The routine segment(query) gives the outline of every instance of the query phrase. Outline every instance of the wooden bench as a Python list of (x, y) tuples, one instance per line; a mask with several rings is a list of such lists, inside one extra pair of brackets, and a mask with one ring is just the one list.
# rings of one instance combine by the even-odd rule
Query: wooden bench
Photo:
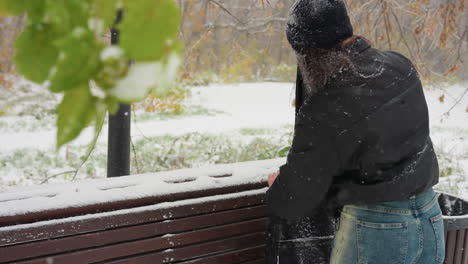
[(142, 263), (264, 263), (264, 249), (267, 220), (264, 199), (266, 188), (265, 178), (268, 171), (284, 163), (284, 158), (275, 160), (248, 162), (238, 164), (220, 165), (207, 169), (191, 169), (92, 181), (54, 186), (34, 187), (0, 195), (0, 263)]
[[(56, 185), (31, 187), (0, 194), (0, 263), (42, 263), (47, 264), (68, 263), (159, 263), (226, 264), (233, 263), (256, 264), (264, 263), (266, 229), (268, 222), (264, 197), (266, 189), (265, 177), (268, 173), (284, 163), (285, 158), (214, 166), (207, 169), (188, 169), (151, 174)], [(466, 247), (468, 240), (467, 219), (459, 216), (468, 209), (468, 205), (448, 196), (440, 196), (440, 203), (454, 204), (459, 210), (444, 218), (446, 229), (446, 264), (468, 264), (468, 251)]]

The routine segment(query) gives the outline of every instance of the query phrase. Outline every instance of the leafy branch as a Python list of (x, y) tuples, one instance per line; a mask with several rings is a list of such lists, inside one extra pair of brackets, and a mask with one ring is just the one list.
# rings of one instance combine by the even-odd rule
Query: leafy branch
[[(47, 86), (51, 92), (64, 94), (62, 101), (57, 108), (57, 148), (75, 139), (88, 126), (94, 124), (97, 132), (101, 130), (103, 117), (107, 111), (116, 112), (119, 103), (131, 103), (141, 100), (150, 92), (160, 95), (167, 94), (176, 76), (177, 69), (180, 63), (179, 56), (183, 45), (176, 39), (180, 23), (180, 12), (178, 6), (171, 0), (148, 1), (144, 0), (69, 0), (65, 1), (45, 0), (26, 1), (22, 0), (1, 0), (0, 5), (0, 15), (17, 15), (28, 14), (25, 29), (15, 42), (16, 53), (14, 60), (18, 71), (28, 80)], [(124, 16), (118, 27), (120, 34), (120, 45), (108, 47), (101, 37), (106, 34), (113, 23), (118, 9), (124, 9)], [(130, 58), (135, 62), (131, 65), (127, 64)]]

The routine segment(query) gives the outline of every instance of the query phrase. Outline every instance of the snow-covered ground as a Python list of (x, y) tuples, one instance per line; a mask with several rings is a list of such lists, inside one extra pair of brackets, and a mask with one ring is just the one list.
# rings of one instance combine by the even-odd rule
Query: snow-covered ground
[(458, 84), (448, 87), (431, 87), (426, 90), (426, 99), (428, 103), (431, 125), (431, 136), (438, 154), (442, 175), (449, 175), (449, 177), (441, 177), (440, 183), (437, 187), (438, 189), (458, 194), (468, 199), (468, 83), (463, 84)]
[[(293, 95), (292, 93), (293, 83), (246, 83), (235, 85), (212, 85), (205, 87), (195, 87), (191, 89), (193, 95), (186, 104), (191, 105), (202, 105), (210, 109), (218, 109), (226, 113), (215, 116), (194, 116), (169, 120), (145, 121), (139, 122), (132, 127), (132, 135), (136, 137), (166, 135), (180, 135), (192, 132), (209, 133), (219, 133), (241, 128), (251, 128), (276, 127), (294, 122), (294, 110), (292, 106)], [(9, 151), (21, 148), (35, 148), (46, 149), (53, 148), (55, 144), (55, 129), (29, 132), (0, 133), (0, 151)], [(80, 137), (70, 144), (75, 145), (89, 144), (93, 135), (93, 128), (88, 128)], [(10, 119), (17, 121), (22, 118), (0, 117), (0, 119)], [(107, 142), (107, 136), (100, 136), (100, 142)], [(103, 130), (102, 135), (108, 135), (106, 126)]]
[[(192, 95), (187, 105), (201, 105), (206, 108), (220, 110), (217, 115), (199, 115), (178, 117), (173, 119), (138, 121), (132, 125), (132, 136), (135, 140), (165, 135), (178, 136), (193, 132), (198, 132), (204, 134), (213, 134), (228, 133), (242, 129), (274, 129), (280, 127), (291, 129), (294, 121), (294, 109), (292, 105), (294, 91), (292, 83), (244, 83), (231, 85), (215, 84), (204, 87), (191, 87)], [(430, 110), (431, 126), (431, 135), (440, 158), (442, 173), (449, 177), (442, 177), (438, 188), (442, 190), (460, 194), (468, 198), (468, 103), (467, 84), (458, 84), (446, 87), (427, 87), (426, 96)], [(25, 171), (34, 172), (34, 168), (25, 168), (29, 166), (39, 166), (32, 157), (28, 166), (24, 163), (13, 164), (16, 159), (9, 156), (9, 160), (2, 160), (2, 156), (22, 150), (33, 153), (40, 150), (41, 155), (55, 155), (55, 131), (53, 126), (42, 126), (42, 128), (13, 131), (0, 129), (0, 163), (11, 162), (0, 167), (0, 190), (6, 188), (2, 185), (8, 177), (11, 186), (12, 179), (24, 177)], [(78, 139), (71, 143), (70, 147), (84, 146), (90, 142), (92, 135), (92, 129), (87, 129)], [(0, 122), (20, 124), (31, 116), (0, 116)], [(104, 130), (99, 139), (97, 153), (105, 153), (105, 146), (107, 139), (107, 129)], [(19, 185), (30, 185), (35, 181), (15, 181)], [(57, 172), (49, 172), (52, 174), (75, 168), (59, 168)], [(64, 149), (62, 155), (68, 155)], [(27, 177), (34, 178), (34, 174)], [(106, 176), (101, 174), (98, 178)], [(444, 95), (443, 100), (439, 99)]]

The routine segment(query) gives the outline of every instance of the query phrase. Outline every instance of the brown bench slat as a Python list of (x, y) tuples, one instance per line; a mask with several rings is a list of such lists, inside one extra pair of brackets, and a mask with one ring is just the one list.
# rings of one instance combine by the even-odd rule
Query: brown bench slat
[[(156, 251), (169, 249), (185, 245), (224, 238), (226, 237), (240, 235), (248, 233), (261, 232), (265, 231), (267, 223), (267, 218), (265, 218), (247, 221), (188, 232), (182, 233), (167, 237), (159, 237), (124, 243), (97, 248), (90, 249), (69, 253), (52, 256), (49, 257), (55, 263), (65, 263), (69, 264), (78, 263), (89, 263), (103, 261), (116, 258)], [(26, 261), (20, 263), (44, 263), (45, 256), (40, 259)], [(178, 248), (173, 251), (178, 251)]]
[(202, 203), (198, 202), (191, 204), (175, 207), (148, 209), (147, 211), (135, 212), (127, 212), (115, 215), (97, 215), (85, 220), (77, 220), (64, 223), (62, 222), (48, 224), (46, 223), (42, 226), (13, 228), (10, 230), (0, 231), (0, 248), (4, 246), (38, 240), (48, 239), (98, 231), (108, 229), (134, 225), (164, 220), (170, 215), (170, 219), (179, 218), (217, 211), (227, 210), (235, 208), (241, 208), (250, 206), (263, 204), (265, 195), (263, 194), (248, 195), (241, 197), (237, 197), (220, 200), (215, 200)]
[[(468, 264), (468, 250), (464, 249), (466, 250), (463, 250), (463, 254), (462, 263), (464, 264)], [(464, 245), (468, 245), (468, 229), (465, 229), (465, 238), (463, 243)]]
[(201, 259), (187, 261), (179, 262), (181, 264), (221, 264), (219, 263), (226, 264), (230, 264), (245, 263), (246, 261), (257, 260), (265, 257), (265, 245), (261, 245), (256, 247), (239, 250), (228, 252), (213, 256), (201, 258)]
[(264, 259), (259, 259), (257, 260), (250, 261), (243, 263), (241, 264), (265, 264), (266, 262), (266, 260)]
[[(160, 252), (156, 252), (126, 259), (123, 259), (110, 262), (105, 262), (111, 264), (143, 264), (166, 263), (172, 263), (187, 259), (203, 258), (214, 253), (223, 252), (227, 252), (244, 248), (250, 248), (264, 243), (265, 239), (265, 232), (259, 232), (257, 233), (248, 234), (210, 242), (192, 245), (187, 247), (179, 248), (173, 251)], [(254, 258), (258, 260), (258, 257)]]
[(447, 256), (444, 263), (449, 264), (453, 264), (454, 262), (454, 254), (456, 246), (456, 242), (457, 232), (456, 230), (452, 230), (447, 232), (446, 249), (446, 256)]
[(171, 193), (167, 195), (163, 195), (126, 200), (119, 200), (101, 204), (93, 204), (74, 207), (63, 208), (59, 208), (52, 210), (43, 211), (30, 213), (22, 215), (5, 216), (0, 218), (0, 227), (20, 224), (31, 223), (55, 219), (61, 219), (74, 216), (114, 211), (124, 209), (133, 208), (151, 205), (163, 202), (172, 202), (203, 197), (207, 197), (224, 194), (235, 193), (250, 190), (260, 189), (266, 187), (266, 183), (249, 183), (247, 184), (237, 185), (218, 188), (213, 188), (190, 192)]
[(457, 264), (462, 264), (462, 260), (464, 248), (465, 246), (464, 242), (465, 238), (465, 230), (458, 230), (457, 233), (456, 245), (454, 263)]
[(25, 259), (68, 252), (75, 250), (90, 248), (128, 241), (144, 239), (170, 233), (176, 233), (238, 222), (267, 216), (266, 215), (266, 207), (261, 205), (260, 206), (250, 207), (195, 216), (168, 221), (162, 221), (154, 223), (109, 230), (48, 240), (0, 248), (0, 262), (6, 262), (21, 259)]

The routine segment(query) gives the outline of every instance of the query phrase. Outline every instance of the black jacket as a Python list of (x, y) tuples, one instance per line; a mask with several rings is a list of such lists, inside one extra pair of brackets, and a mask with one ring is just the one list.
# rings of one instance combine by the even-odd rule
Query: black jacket
[(349, 48), (351, 60), (357, 72), (344, 72), (329, 80), (325, 88), (305, 99), (296, 113), (296, 120), (292, 145), (287, 157), (287, 163), (281, 166), (279, 176), (267, 192), (267, 203), (271, 213), (282, 218), (293, 219), (309, 215), (324, 201), (332, 205), (362, 204), (405, 199), (429, 188), (438, 183), (439, 173), (438, 165), (429, 134), (429, 125), (428, 110), (419, 76), (413, 64), (405, 57), (397, 52), (373, 49), (364, 39), (357, 39)]

